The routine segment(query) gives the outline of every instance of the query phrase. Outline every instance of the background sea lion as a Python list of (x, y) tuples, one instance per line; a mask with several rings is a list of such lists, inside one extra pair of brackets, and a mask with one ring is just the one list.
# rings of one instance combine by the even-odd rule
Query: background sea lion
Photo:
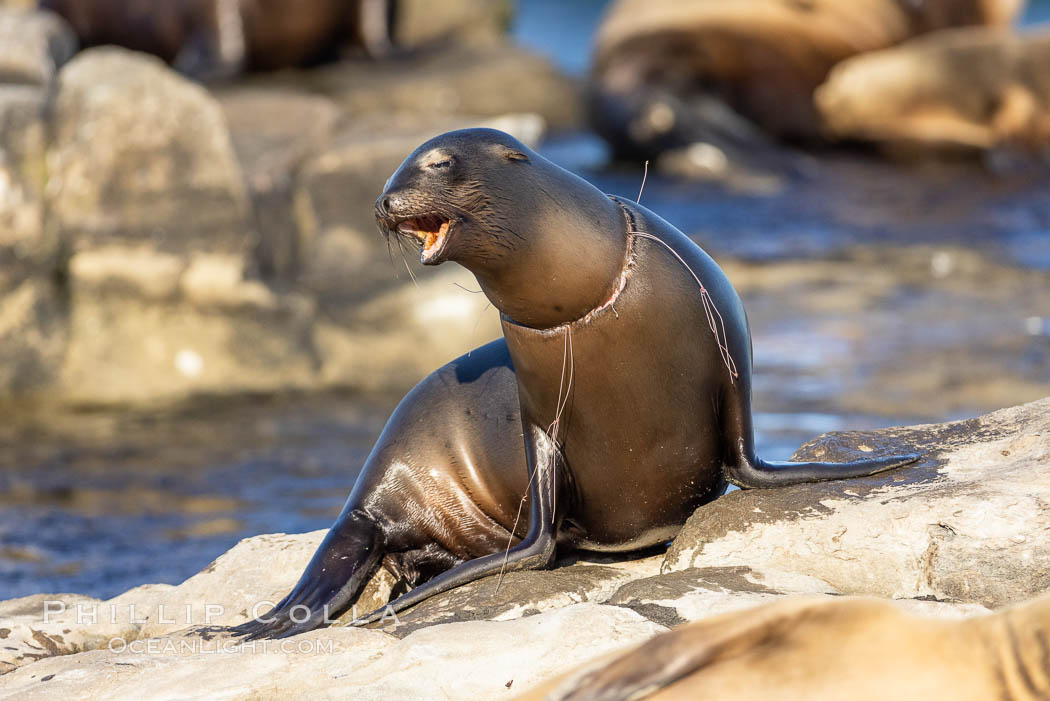
[(519, 697), (520, 701), (608, 701), (634, 699), (673, 701), (711, 698), (723, 701), (804, 701), (950, 699), (954, 701), (1033, 700), (1050, 698), (1050, 595), (986, 616), (960, 620), (931, 619), (909, 612), (898, 602), (863, 598), (796, 598), (706, 619), (663, 634), (630, 651), (618, 653), (578, 671), (546, 683)]
[(983, 151), (1000, 147), (1021, 151), (1050, 150), (1050, 31), (1016, 34), (980, 28), (969, 28), (940, 32), (912, 40), (896, 47), (852, 58), (836, 66), (825, 83), (817, 91), (815, 98), (829, 132), (838, 138), (870, 141), (901, 151), (927, 148)]
[(620, 0), (612, 5), (597, 33), (589, 81), (591, 121), (597, 131), (624, 157), (646, 158), (699, 141), (712, 143), (730, 151), (756, 141), (753, 124), (771, 136), (799, 141), (820, 141), (825, 134), (811, 96), (834, 65), (848, 57), (894, 45), (931, 30), (968, 25), (1005, 26), (1011, 22), (1023, 4), (1022, 0), (732, 0)]
[(188, 75), (203, 79), (228, 76), (243, 70), (265, 70), (309, 64), (336, 57), (342, 45), (358, 45), (371, 55), (380, 55), (389, 48), (392, 0), (165, 0), (40, 0), (40, 6), (62, 15), (74, 28), (83, 46), (113, 44), (156, 55)]
[[(553, 563), (557, 546), (624, 553), (669, 541), (696, 508), (723, 493), (728, 481), (746, 489), (861, 476), (913, 462), (918, 456), (889, 456), (843, 464), (764, 462), (755, 455), (751, 420), (751, 341), (741, 300), (717, 264), (682, 233), (638, 204), (612, 198), (498, 130), (470, 129), (446, 133), (420, 146), (392, 176), (375, 206), (383, 229), (419, 244), (424, 265), (453, 260), (470, 269), (501, 316), (505, 340), (484, 347), (484, 354), (445, 366), (404, 399), (374, 450), (346, 506), (292, 593), (260, 620), (235, 628), (241, 634), (283, 636), (317, 626), (325, 604), (336, 610), (352, 599), (379, 557), (411, 543), (411, 556), (398, 567), (420, 577), (440, 572), (390, 604), (398, 611), (434, 594), (503, 569), (541, 568)], [(523, 533), (515, 515), (527, 491), (528, 529)], [(509, 421), (514, 405), (520, 405), (520, 422)], [(487, 377), (480, 389), (463, 385)], [(444, 535), (433, 539), (435, 523)]]

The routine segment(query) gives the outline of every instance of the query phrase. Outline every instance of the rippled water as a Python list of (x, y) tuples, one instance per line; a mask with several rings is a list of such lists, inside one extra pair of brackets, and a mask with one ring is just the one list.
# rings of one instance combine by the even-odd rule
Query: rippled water
[[(756, 407), (759, 451), (768, 458), (787, 458), (800, 443), (822, 432), (959, 417), (1050, 393), (1050, 199), (1050, 183), (1029, 177), (993, 178), (976, 168), (915, 169), (844, 154), (823, 157), (811, 177), (759, 195), (650, 174), (642, 202), (693, 236), (722, 262), (744, 297), (754, 330)], [(265, 532), (300, 532), (329, 526), (397, 396), (329, 395), (211, 402), (174, 411), (0, 417), (0, 599), (45, 591), (73, 591), (106, 598), (144, 582), (180, 582), (244, 537)], [(525, 2), (517, 33), (533, 46), (553, 51), (561, 65), (579, 73), (586, 59), (586, 39), (603, 2), (552, 2)], [(555, 134), (543, 149), (549, 157), (583, 174), (605, 191), (635, 197), (642, 179), (640, 168), (605, 169), (605, 148), (592, 134)], [(1028, 17), (1050, 19), (1050, 2), (1031, 7)], [(544, 11), (563, 13), (554, 21)]]

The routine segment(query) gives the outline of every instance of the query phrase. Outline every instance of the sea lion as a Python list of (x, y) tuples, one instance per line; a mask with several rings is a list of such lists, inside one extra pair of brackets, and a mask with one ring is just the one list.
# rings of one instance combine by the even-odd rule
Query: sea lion
[(658, 636), (630, 651), (618, 653), (528, 691), (518, 701), (606, 701), (623, 700), (679, 701), (710, 698), (722, 701), (803, 701), (949, 699), (954, 701), (1031, 700), (1050, 698), (1050, 595), (990, 615), (956, 620), (933, 619), (910, 612), (898, 602), (866, 598), (793, 598), (696, 622)]
[[(265, 616), (234, 629), (250, 636), (284, 636), (317, 626), (325, 605), (332, 611), (348, 604), (380, 557), (421, 584), (389, 605), (397, 612), (437, 593), (501, 570), (548, 567), (560, 547), (618, 553), (669, 542), (696, 508), (722, 494), (729, 482), (748, 489), (868, 475), (916, 461), (917, 455), (879, 457), (851, 463), (768, 463), (755, 456), (751, 412), (751, 340), (742, 302), (716, 262), (677, 229), (634, 202), (606, 196), (583, 179), (555, 165), (505, 133), (487, 128), (449, 132), (424, 143), (396, 170), (376, 204), (379, 225), (388, 234), (417, 243), (425, 266), (452, 260), (469, 269), (501, 315), (504, 338), (437, 371), (403, 400), (373, 451), (343, 511), (291, 594)], [(380, 618), (382, 610), (360, 619), (363, 624)]]
[(909, 41), (896, 47), (851, 58), (835, 67), (824, 84), (817, 90), (815, 99), (829, 133), (836, 138), (870, 141), (898, 152), (999, 150), (1041, 152), (1050, 149), (1050, 31), (1017, 34), (980, 28), (945, 30)]
[(204, 79), (229, 77), (243, 70), (269, 70), (310, 64), (336, 57), (342, 45), (351, 44), (361, 47), (370, 55), (382, 55), (389, 50), (393, 0), (165, 0), (40, 0), (40, 7), (60, 14), (71, 24), (83, 46), (113, 44), (156, 55), (190, 77)]
[(755, 142), (754, 126), (760, 127), (767, 135), (792, 141), (822, 142), (824, 128), (811, 96), (835, 64), (851, 56), (888, 47), (923, 33), (944, 28), (971, 25), (1005, 26), (1014, 19), (1023, 2), (1019, 0), (621, 0), (613, 4), (598, 30), (589, 78), (589, 112), (592, 124), (621, 157), (654, 158), (665, 151), (699, 142), (710, 143), (730, 152)]

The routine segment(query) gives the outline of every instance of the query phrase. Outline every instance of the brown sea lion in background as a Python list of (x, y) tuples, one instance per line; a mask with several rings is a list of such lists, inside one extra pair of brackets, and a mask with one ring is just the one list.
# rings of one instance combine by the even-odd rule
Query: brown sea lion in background
[(625, 701), (629, 699), (667, 701), (714, 699), (721, 701), (927, 701), (1035, 701), (1050, 698), (1050, 595), (989, 615), (963, 619), (933, 619), (910, 613), (893, 601), (864, 598), (794, 598), (689, 624), (658, 636), (627, 652), (616, 653), (573, 673), (542, 684), (520, 697), (519, 701)]
[(829, 132), (837, 138), (869, 141), (892, 148), (896, 153), (952, 149), (984, 151), (995, 149), (1026, 152), (1050, 152), (1050, 30), (1019, 34), (980, 28), (971, 28), (940, 32), (915, 39), (893, 48), (852, 58), (836, 66), (814, 97)]
[(355, 46), (372, 55), (383, 55), (390, 45), (393, 0), (40, 0), (40, 7), (60, 14), (72, 25), (83, 46), (113, 44), (156, 55), (189, 76), (204, 79), (232, 76), (243, 70), (266, 70), (311, 64), (337, 57), (343, 46)]
[(811, 95), (836, 63), (854, 55), (891, 46), (922, 33), (942, 28), (975, 24), (1000, 26), (1012, 22), (1024, 0), (706, 0), (621, 0), (614, 4), (600, 27), (595, 45), (590, 78), (590, 112), (593, 124), (621, 156), (651, 158), (666, 150), (696, 142), (746, 146), (754, 137), (752, 123), (775, 137), (806, 141), (822, 139), (822, 124)]
[[(771, 463), (755, 455), (751, 407), (751, 337), (741, 300), (717, 263), (682, 233), (639, 204), (605, 195), (583, 179), (555, 165), (505, 133), (485, 128), (446, 133), (420, 146), (391, 177), (375, 206), (382, 230), (420, 246), (425, 266), (452, 260), (469, 269), (501, 316), (504, 338), (437, 371), (404, 399), (385, 429), (342, 512), (292, 592), (269, 613), (234, 630), (254, 637), (290, 635), (320, 626), (327, 608), (335, 612), (350, 603), (381, 558), (416, 587), (389, 605), (397, 612), (433, 595), (502, 570), (548, 568), (561, 548), (624, 553), (669, 542), (696, 508), (722, 494), (729, 482), (750, 489), (870, 475), (916, 461), (916, 455), (874, 457), (849, 463)], [(360, 620), (378, 620), (383, 610)]]

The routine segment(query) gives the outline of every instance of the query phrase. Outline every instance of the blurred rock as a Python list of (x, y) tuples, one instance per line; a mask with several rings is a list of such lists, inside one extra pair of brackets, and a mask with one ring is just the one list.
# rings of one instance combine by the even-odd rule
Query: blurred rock
[(990, 29), (972, 28), (932, 33), (893, 48), (852, 58), (837, 66), (816, 93), (816, 103), (831, 135), (839, 139), (872, 141), (896, 153), (917, 153), (953, 150), (991, 151), (1000, 150), (1050, 154), (1050, 31), (1015, 34)]
[(895, 0), (810, 0), (745, 0), (729, 3), (718, 0), (621, 0), (613, 5), (599, 30), (591, 73), (591, 119), (597, 130), (623, 155), (638, 158), (653, 157), (665, 150), (702, 141), (728, 151), (746, 150), (748, 145), (764, 146), (752, 123), (773, 136), (805, 141), (821, 139), (821, 121), (811, 96), (833, 65), (849, 56), (890, 46), (923, 32), (945, 27), (975, 24), (1006, 24), (1018, 12), (1019, 0), (935, 0), (919, 3), (902, 3)]
[(874, 455), (918, 450), (924, 457), (920, 464), (863, 479), (790, 487), (785, 489), (736, 491), (695, 512), (674, 542), (664, 561), (665, 572), (712, 566), (748, 566), (767, 572), (784, 572), (819, 578), (844, 593), (900, 598), (922, 597), (994, 607), (1025, 600), (1044, 592), (1050, 571), (1050, 514), (1045, 507), (1050, 490), (1050, 398), (965, 421), (868, 432), (829, 434), (800, 448), (795, 459), (841, 461)]
[(67, 342), (64, 293), (59, 283), (61, 249), (56, 236), (44, 228), (44, 208), (43, 201), (45, 132), (44, 113), (46, 98), (43, 89), (31, 86), (0, 85), (0, 396), (21, 396), (46, 389), (57, 379)]
[(58, 379), (68, 342), (67, 309), (62, 292), (51, 278), (43, 277), (27, 277), (15, 288), (0, 296), (0, 395), (18, 397), (49, 389)]
[(47, 12), (31, 12), (10, 9), (0, 6), (0, 83), (11, 83), (45, 85), (49, 83), (57, 69), (72, 57), (77, 48), (77, 40), (69, 26), (59, 17)]
[[(62, 370), (62, 400), (76, 404), (118, 404), (175, 401), (197, 394), (268, 392), (314, 387), (316, 368), (313, 334), (314, 306), (310, 299), (294, 294), (275, 296), (261, 283), (236, 276), (240, 268), (227, 259), (211, 260), (201, 257), (190, 263), (179, 282), (180, 299), (165, 304), (142, 294), (118, 294), (115, 280), (106, 279), (106, 287), (91, 288), (82, 280), (74, 280), (69, 325), (70, 340)], [(78, 270), (80, 253), (73, 259), (73, 270)], [(164, 260), (154, 262), (158, 270), (164, 270)]]
[(476, 46), (453, 43), (378, 63), (351, 61), (321, 67), (309, 72), (290, 72), (282, 76), (252, 78), (250, 84), (291, 84), (330, 96), (350, 116), (372, 115), (386, 118), (413, 115), (420, 121), (435, 121), (467, 115), (484, 118), (513, 113), (536, 113), (553, 129), (578, 126), (582, 120), (582, 108), (575, 82), (562, 74), (545, 58), (509, 43)]
[(61, 71), (54, 107), (53, 139), (49, 149), (48, 205), (56, 226), (74, 251), (88, 250), (103, 243), (146, 244), (182, 256), (191, 251), (217, 251), (250, 255), (256, 243), (248, 222), (248, 200), (221, 109), (205, 90), (173, 74), (157, 59), (116, 48), (97, 48), (83, 52)]
[(314, 154), (324, 151), (342, 117), (334, 102), (325, 97), (285, 88), (271, 89), (234, 87), (218, 91), (216, 96), (224, 113), (252, 203), (253, 221), (259, 236), (256, 258), (262, 275), (279, 284), (289, 284), (297, 276), (301, 265), (302, 243), (296, 213), (296, 189), (302, 164)]
[(57, 269), (57, 240), (45, 234), (43, 224), (43, 191), (45, 176), (45, 140), (46, 126), (44, 119), (46, 96), (42, 89), (30, 86), (0, 85), (0, 196), (0, 294), (10, 289), (29, 274), (48, 273)]

